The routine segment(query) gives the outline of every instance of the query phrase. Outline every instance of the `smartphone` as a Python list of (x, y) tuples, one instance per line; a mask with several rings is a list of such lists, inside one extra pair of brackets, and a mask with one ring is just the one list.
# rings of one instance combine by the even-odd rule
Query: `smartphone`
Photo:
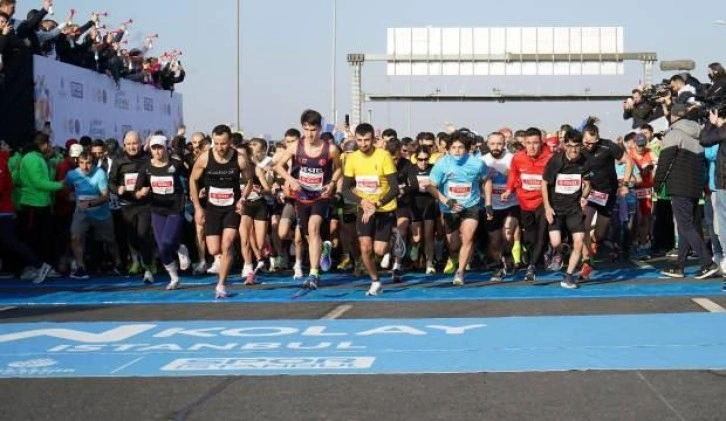
[(345, 117), (345, 124), (346, 126), (350, 126), (350, 118), (349, 114), (346, 114)]

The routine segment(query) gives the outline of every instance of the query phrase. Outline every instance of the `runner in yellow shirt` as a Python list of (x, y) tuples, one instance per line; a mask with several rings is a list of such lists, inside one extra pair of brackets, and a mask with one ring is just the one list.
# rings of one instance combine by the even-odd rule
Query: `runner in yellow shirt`
[[(358, 206), (356, 229), (359, 239), (361, 258), (370, 276), (372, 283), (367, 295), (372, 296), (378, 295), (382, 288), (372, 253), (382, 256), (386, 253), (396, 219), (395, 211), (397, 207), (396, 197), (398, 196), (397, 170), (389, 153), (374, 147), (374, 129), (370, 124), (364, 123), (357, 126), (355, 136), (358, 149), (346, 159), (344, 170), (343, 191), (344, 198)], [(405, 255), (405, 245), (401, 239), (397, 237), (395, 244), (403, 245)], [(394, 246), (394, 254), (397, 254)]]

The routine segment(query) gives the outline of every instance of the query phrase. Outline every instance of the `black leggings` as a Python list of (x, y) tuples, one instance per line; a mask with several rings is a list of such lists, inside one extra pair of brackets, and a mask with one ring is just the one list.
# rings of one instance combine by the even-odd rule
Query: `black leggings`
[(150, 264), (152, 259), (153, 245), (151, 234), (151, 214), (150, 209), (146, 206), (124, 206), (121, 210), (125, 230), (124, 231), (130, 247), (141, 254), (142, 261), (146, 264)]
[(10, 217), (0, 217), (0, 241), (0, 249), (3, 253), (3, 255), (12, 255), (20, 260), (23, 265), (36, 267), (37, 268), (41, 267), (42, 263), (29, 247), (19, 239), (16, 232), (14, 219)]
[(542, 259), (545, 246), (548, 242), (548, 223), (546, 219), (543, 205), (540, 205), (536, 210), (531, 212), (522, 210), (521, 215), (521, 224), (524, 244), (528, 252), (530, 265), (538, 265)]
[(45, 262), (54, 263), (56, 258), (54, 250), (54, 243), (48, 238), (53, 232), (53, 221), (50, 207), (36, 207), (24, 205), (22, 209), (18, 214), (18, 228), (26, 243), (38, 259)]

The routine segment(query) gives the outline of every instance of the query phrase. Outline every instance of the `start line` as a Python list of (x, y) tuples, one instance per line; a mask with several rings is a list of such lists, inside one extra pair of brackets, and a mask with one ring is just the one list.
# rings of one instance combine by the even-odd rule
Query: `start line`
[(689, 313), (682, 314), (526, 317), (455, 319), (306, 320), (230, 321), (127, 323), (29, 323), (0, 325), (0, 378), (101, 377), (176, 377), (222, 375), (296, 375), (511, 372), (540, 372), (574, 370), (726, 370), (726, 313)]

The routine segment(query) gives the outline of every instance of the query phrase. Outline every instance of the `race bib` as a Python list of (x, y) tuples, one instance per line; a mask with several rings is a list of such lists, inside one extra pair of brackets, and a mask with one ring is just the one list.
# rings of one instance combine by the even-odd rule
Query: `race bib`
[(133, 191), (135, 190), (138, 173), (126, 173), (128, 174), (124, 174), (124, 186), (127, 192), (128, 191)]
[(226, 188), (208, 187), (208, 203), (220, 207), (225, 207), (234, 205), (234, 192), (232, 188)]
[(424, 192), (426, 191), (426, 187), (421, 186), (421, 184), (430, 184), (430, 176), (424, 175), (418, 175), (417, 178), (419, 185), (419, 190), (420, 192)]
[(299, 174), (298, 182), (303, 189), (310, 191), (323, 191), (323, 174), (321, 169), (313, 168), (301, 167)]
[(522, 186), (523, 190), (528, 191), (538, 191), (541, 189), (542, 175), (528, 174), (522, 173), (520, 177), (521, 178)]
[(634, 190), (634, 193), (637, 199), (642, 200), (647, 199), (651, 199), (651, 189), (649, 188), (640, 188)]
[(606, 206), (608, 201), (609, 195), (610, 194), (600, 192), (593, 190), (592, 190), (588, 198), (588, 201), (601, 206)]
[(174, 193), (174, 178), (171, 176), (156, 176), (152, 175), (150, 178), (151, 191), (155, 194), (162, 195), (169, 195)]
[(555, 192), (559, 194), (568, 195), (572, 195), (580, 191), (582, 183), (582, 176), (579, 174), (558, 174), (556, 178), (555, 185)]
[(465, 201), (471, 198), (472, 188), (471, 183), (461, 183), (449, 182), (447, 185), (448, 192), (447, 197), (458, 201)]
[(380, 181), (378, 176), (355, 176), (356, 184), (356, 189), (362, 193), (367, 194), (379, 194), (382, 192), (381, 189)]

